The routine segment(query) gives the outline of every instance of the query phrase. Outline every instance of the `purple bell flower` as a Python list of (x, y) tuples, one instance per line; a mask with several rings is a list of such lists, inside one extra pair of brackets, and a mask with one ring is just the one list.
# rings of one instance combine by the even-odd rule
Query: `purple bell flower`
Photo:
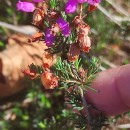
[(94, 5), (95, 6), (100, 3), (101, 0), (68, 0), (68, 1), (65, 6), (65, 11), (67, 14), (71, 14), (75, 12), (78, 4), (87, 3), (90, 5)]
[(35, 9), (35, 7), (33, 3), (27, 2), (22, 2), (19, 0), (17, 4), (16, 5), (18, 11), (29, 12), (33, 12)]
[(70, 33), (70, 29), (69, 25), (64, 19), (60, 18), (59, 17), (56, 21), (56, 22), (59, 26), (61, 30), (61, 32), (64, 36), (68, 36)]
[(54, 42), (54, 35), (52, 33), (51, 35), (50, 28), (47, 28), (45, 32), (45, 42), (48, 47), (51, 47), (53, 42)]
[(77, 5), (78, 4), (76, 0), (68, 0), (68, 1), (65, 6), (65, 12), (68, 14), (74, 13), (76, 11)]

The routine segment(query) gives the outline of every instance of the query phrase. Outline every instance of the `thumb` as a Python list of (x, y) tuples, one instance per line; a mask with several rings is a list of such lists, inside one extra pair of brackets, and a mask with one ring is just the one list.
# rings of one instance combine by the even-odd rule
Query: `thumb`
[(128, 112), (126, 111), (130, 110), (130, 63), (129, 65), (125, 65), (120, 67), (118, 67), (101, 72), (97, 75), (97, 77), (94, 81), (91, 87), (97, 89), (95, 90), (99, 90), (99, 93), (94, 92), (89, 90), (86, 94), (86, 100), (90, 102), (92, 104), (99, 110), (103, 111), (106, 115), (115, 115), (120, 114), (123, 112)]

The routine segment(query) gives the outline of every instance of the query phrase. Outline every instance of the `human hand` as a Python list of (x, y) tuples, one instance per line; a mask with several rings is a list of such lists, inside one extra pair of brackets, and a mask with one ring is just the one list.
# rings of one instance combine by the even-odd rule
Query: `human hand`
[(105, 114), (109, 116), (120, 114), (124, 112), (126, 112), (130, 110), (130, 64), (128, 65), (126, 65), (103, 71), (98, 74), (96, 79), (94, 81), (91, 87), (96, 89), (100, 91), (97, 93), (89, 90), (86, 95), (86, 100), (90, 102), (93, 105), (99, 110), (103, 111), (104, 113)]

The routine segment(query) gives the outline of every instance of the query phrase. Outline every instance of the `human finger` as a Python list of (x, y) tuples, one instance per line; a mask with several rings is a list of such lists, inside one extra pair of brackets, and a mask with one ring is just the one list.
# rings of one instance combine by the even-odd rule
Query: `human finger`
[(90, 102), (93, 105), (99, 110), (103, 111), (106, 115), (115, 115), (119, 114), (123, 112), (128, 112), (126, 111), (130, 110), (130, 63), (129, 65), (125, 65), (120, 67), (118, 67), (101, 72), (97, 75), (97, 77), (94, 81), (91, 87), (94, 88), (100, 92), (97, 93), (89, 90), (86, 95), (86, 100)]

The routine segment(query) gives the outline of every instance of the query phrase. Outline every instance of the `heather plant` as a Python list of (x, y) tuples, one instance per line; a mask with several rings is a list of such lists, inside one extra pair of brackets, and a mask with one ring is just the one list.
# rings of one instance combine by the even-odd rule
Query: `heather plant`
[(64, 91), (65, 95), (64, 95), (66, 107), (72, 112), (69, 114), (70, 120), (74, 123), (76, 128), (82, 129), (87, 129), (96, 130), (101, 129), (105, 122), (106, 118), (103, 112), (98, 110), (88, 102), (85, 96), (88, 90), (94, 91), (93, 92), (98, 94), (98, 90), (92, 89), (91, 84), (97, 73), (99, 69), (100, 64), (97, 58), (91, 56), (91, 58), (85, 66), (83, 65), (84, 56), (88, 54), (91, 49), (91, 44), (92, 38), (90, 37), (91, 31), (91, 27), (83, 20), (85, 19), (95, 11), (97, 7), (101, 0), (69, 0), (66, 2), (58, 0), (32, 0), (32, 2), (25, 2), (20, 1), (16, 4), (17, 10), (25, 12), (33, 12), (33, 17), (32, 24), (38, 28), (37, 33), (31, 36), (27, 41), (31, 44), (35, 44), (32, 42), (43, 42), (43, 44), (46, 44), (47, 48), (43, 51), (42, 66), (38, 66), (33, 64), (29, 65), (29, 69), (23, 69), (22, 72), (31, 79), (40, 79), (42, 84), (45, 89), (51, 89), (54, 91), (57, 89)]

